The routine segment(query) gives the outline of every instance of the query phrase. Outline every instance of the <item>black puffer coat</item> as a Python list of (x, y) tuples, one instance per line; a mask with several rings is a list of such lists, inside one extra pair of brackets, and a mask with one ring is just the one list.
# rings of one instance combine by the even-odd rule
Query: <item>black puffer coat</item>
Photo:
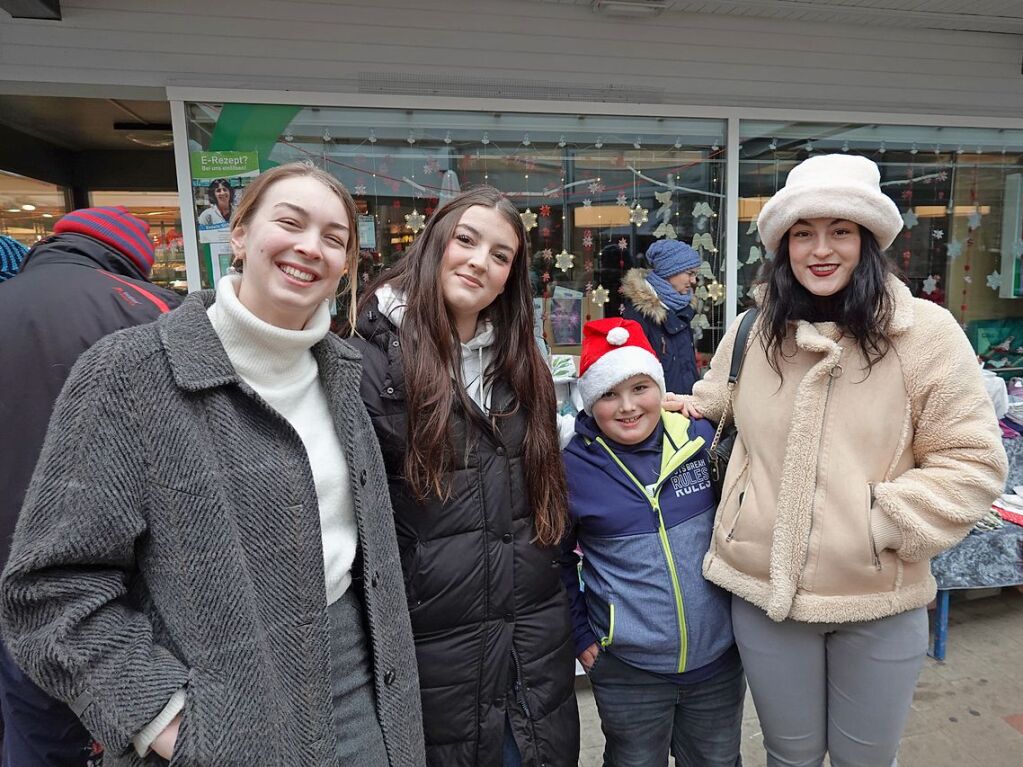
[[(558, 550), (529, 542), (536, 535), (522, 467), (526, 423), (523, 413), (497, 419), (500, 432), (479, 429), (456, 408), (451, 421), (456, 457), (451, 498), (415, 502), (402, 476), (408, 436), (402, 356), (396, 328), (374, 306), (361, 314), (357, 327), (362, 338), (351, 341), (363, 354), (362, 395), (379, 438), (386, 465), (419, 668), (428, 763), (437, 767), (500, 766), (505, 721), (508, 716), (525, 765), (531, 767), (577, 765), (580, 728), (574, 691), (574, 654), (567, 598), (560, 580)], [(493, 413), (511, 410), (511, 393), (498, 383), (493, 394)]]

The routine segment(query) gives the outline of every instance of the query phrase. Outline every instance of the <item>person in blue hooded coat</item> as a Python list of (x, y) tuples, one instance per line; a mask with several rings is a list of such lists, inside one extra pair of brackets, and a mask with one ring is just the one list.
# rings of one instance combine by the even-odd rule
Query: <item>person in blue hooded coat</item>
[(622, 281), (621, 291), (625, 299), (622, 316), (639, 323), (663, 367), (667, 391), (679, 394), (689, 394), (699, 377), (696, 361), (694, 341), (691, 325), (694, 313), (691, 301), (701, 260), (699, 254), (691, 246), (676, 240), (658, 240), (644, 254), (650, 269), (633, 268), (628, 271)]

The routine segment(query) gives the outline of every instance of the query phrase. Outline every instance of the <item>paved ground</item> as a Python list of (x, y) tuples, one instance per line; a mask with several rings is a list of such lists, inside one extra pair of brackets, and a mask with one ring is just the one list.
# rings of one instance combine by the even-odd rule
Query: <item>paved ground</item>
[[(968, 601), (953, 594), (947, 658), (943, 664), (928, 658), (921, 676), (899, 756), (899, 767), (1023, 767), (1023, 593), (1010, 588), (995, 596)], [(577, 687), (582, 722), (581, 767), (599, 767), (602, 763), (603, 739), (589, 684), (581, 679)], [(765, 767), (759, 724), (751, 699), (747, 696), (743, 729), (743, 757), (745, 767)]]

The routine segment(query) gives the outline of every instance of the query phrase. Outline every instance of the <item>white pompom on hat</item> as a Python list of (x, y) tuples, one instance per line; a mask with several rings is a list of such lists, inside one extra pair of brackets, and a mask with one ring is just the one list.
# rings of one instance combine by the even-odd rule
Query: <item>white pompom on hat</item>
[(633, 376), (643, 374), (650, 376), (664, 395), (665, 387), (663, 368), (639, 324), (632, 320), (614, 317), (588, 322), (584, 325), (578, 388), (585, 412), (590, 413), (592, 405), (606, 392)]
[(838, 154), (812, 156), (790, 171), (784, 187), (765, 204), (758, 217), (757, 224), (761, 239), (768, 251), (776, 253), (784, 235), (797, 221), (825, 217), (852, 221), (869, 230), (883, 250), (889, 248), (905, 224), (897, 206), (880, 188), (880, 173), (877, 164), (862, 156)]

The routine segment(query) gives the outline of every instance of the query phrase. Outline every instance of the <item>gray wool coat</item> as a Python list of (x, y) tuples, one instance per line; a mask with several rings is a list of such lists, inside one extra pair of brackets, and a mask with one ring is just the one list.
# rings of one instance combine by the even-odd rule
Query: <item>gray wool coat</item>
[[(106, 767), (165, 765), (155, 754), (140, 760), (129, 742), (184, 685), (187, 699), (172, 767), (338, 766), (331, 698), (328, 625), (318, 504), (307, 455), (296, 431), (238, 377), (206, 316), (212, 291), (191, 295), (181, 307), (154, 323), (109, 335), (80, 357), (57, 403), (46, 442), (23, 508), (0, 589), (3, 635), (14, 658), (40, 686), (69, 704), (106, 748)], [(355, 587), (363, 597), (372, 652), (378, 711), (391, 767), (425, 764), (417, 670), (385, 474), (376, 437), (359, 395), (360, 354), (332, 334), (312, 348), (348, 463), (360, 538)]]

